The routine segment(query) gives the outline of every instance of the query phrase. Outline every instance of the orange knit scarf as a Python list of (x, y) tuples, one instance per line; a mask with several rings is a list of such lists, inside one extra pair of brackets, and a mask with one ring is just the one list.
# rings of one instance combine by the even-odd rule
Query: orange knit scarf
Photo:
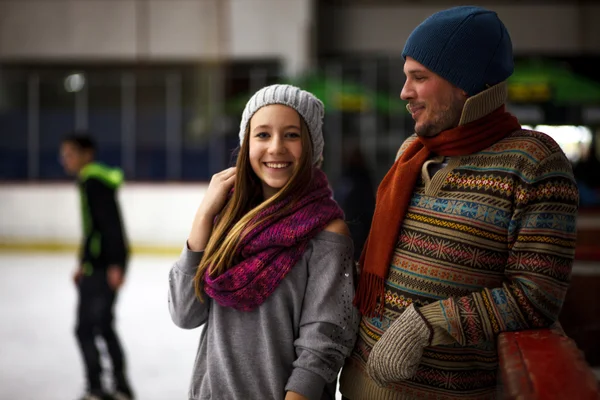
[(384, 178), (377, 190), (376, 205), (370, 231), (359, 262), (361, 271), (354, 303), (364, 316), (383, 315), (385, 299), (384, 285), (398, 238), (399, 232), (413, 194), (413, 189), (422, 169), (423, 164), (434, 154), (446, 156), (460, 156), (469, 155), (483, 150), (520, 128), (519, 121), (502, 106), (484, 117), (470, 123), (445, 131), (434, 137), (428, 138), (420, 137), (411, 144), (394, 164)]

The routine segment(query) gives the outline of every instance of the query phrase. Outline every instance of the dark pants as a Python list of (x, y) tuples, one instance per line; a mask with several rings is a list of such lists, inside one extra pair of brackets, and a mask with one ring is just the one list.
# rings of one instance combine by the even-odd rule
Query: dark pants
[(124, 365), (123, 351), (116, 333), (113, 327), (113, 310), (117, 294), (108, 285), (105, 271), (100, 270), (89, 276), (84, 276), (79, 283), (79, 301), (77, 313), (77, 320), (76, 335), (84, 360), (89, 388), (91, 390), (101, 390), (101, 368), (99, 351), (95, 341), (97, 335), (104, 340), (112, 362), (114, 378), (117, 382), (123, 379)]

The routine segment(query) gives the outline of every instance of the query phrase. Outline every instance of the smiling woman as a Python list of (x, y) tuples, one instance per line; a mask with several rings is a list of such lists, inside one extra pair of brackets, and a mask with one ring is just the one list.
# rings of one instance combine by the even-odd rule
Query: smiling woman
[(333, 199), (327, 176), (319, 169), (323, 148), (322, 122), (324, 114), (323, 104), (312, 94), (290, 85), (271, 85), (260, 90), (247, 102), (240, 125), (240, 148), (236, 166), (215, 175), (196, 214), (186, 246), (170, 273), (169, 306), (173, 322), (183, 328), (190, 329), (206, 324), (201, 339), (190, 389), (190, 399), (225, 398), (306, 400), (305, 399), (335, 400), (337, 376), (355, 341), (359, 315), (352, 304), (354, 281), (353, 247), (341, 209)]

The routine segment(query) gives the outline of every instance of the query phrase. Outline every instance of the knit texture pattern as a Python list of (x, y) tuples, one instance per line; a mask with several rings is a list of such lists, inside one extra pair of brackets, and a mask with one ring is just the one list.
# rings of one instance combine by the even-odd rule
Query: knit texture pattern
[(411, 378), (414, 374), (423, 354), (423, 349), (428, 346), (431, 342), (433, 332), (416, 308), (411, 304), (390, 327), (372, 349), (367, 364), (369, 376), (380, 386), (389, 383)]
[[(418, 181), (398, 237), (385, 285), (384, 317), (362, 317), (357, 344), (342, 373), (340, 384), (342, 393), (350, 399), (495, 399), (498, 362), (496, 339), (500, 332), (549, 327), (557, 318), (568, 287), (575, 249), (578, 194), (570, 163), (556, 143), (543, 133), (519, 129), (487, 149), (469, 156), (451, 157), (447, 166), (431, 177), (423, 173)], [(374, 344), (410, 304), (416, 306), (434, 329), (432, 345), (425, 348), (415, 375), (410, 379), (379, 387), (367, 376), (366, 363)], [(414, 139), (414, 135), (403, 146), (401, 153)]]
[(290, 196), (270, 206), (257, 215), (255, 219), (249, 223), (249, 227), (253, 226), (254, 222), (266, 216), (273, 216), (247, 232), (239, 243), (234, 259), (241, 261), (219, 276), (211, 277), (208, 270), (205, 276), (205, 292), (221, 306), (230, 307), (243, 311), (251, 311), (260, 305), (271, 295), (291, 269), (303, 255), (309, 242), (333, 220), (343, 218), (343, 211), (333, 199), (326, 175), (317, 167), (313, 171), (313, 178), (305, 193), (299, 200), (292, 202)]
[(406, 43), (402, 53), (403, 58), (410, 57), (472, 96), (507, 79), (514, 71), (512, 41), (506, 28), (495, 12), (480, 7), (470, 6), (458, 6), (437, 12), (426, 19), (413, 30)]
[(361, 274), (354, 302), (364, 316), (380, 315), (382, 313), (385, 294), (384, 281), (388, 274), (390, 262), (396, 242), (397, 234), (403, 221), (411, 199), (412, 189), (422, 170), (424, 163), (434, 154), (445, 156), (462, 156), (472, 154), (487, 148), (512, 132), (521, 129), (517, 119), (502, 106), (486, 116), (466, 124), (447, 130), (432, 138), (420, 137), (405, 149), (401, 157), (396, 161), (379, 186), (377, 193), (376, 205), (369, 235), (359, 262)]

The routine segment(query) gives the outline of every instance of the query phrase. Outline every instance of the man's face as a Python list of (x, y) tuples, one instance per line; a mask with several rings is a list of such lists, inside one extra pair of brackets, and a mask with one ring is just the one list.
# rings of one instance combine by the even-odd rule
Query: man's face
[(431, 71), (411, 57), (407, 57), (404, 67), (404, 72), (406, 76), (406, 81), (401, 93), (401, 99), (408, 101), (408, 108), (415, 122), (415, 131), (418, 136), (427, 137), (433, 137), (445, 130), (458, 126), (464, 105), (468, 96), (465, 92)]
[(66, 142), (61, 145), (60, 154), (61, 163), (66, 173), (70, 175), (77, 175), (84, 166), (91, 161), (91, 153), (88, 151), (84, 151), (80, 149), (74, 144), (69, 142)]

